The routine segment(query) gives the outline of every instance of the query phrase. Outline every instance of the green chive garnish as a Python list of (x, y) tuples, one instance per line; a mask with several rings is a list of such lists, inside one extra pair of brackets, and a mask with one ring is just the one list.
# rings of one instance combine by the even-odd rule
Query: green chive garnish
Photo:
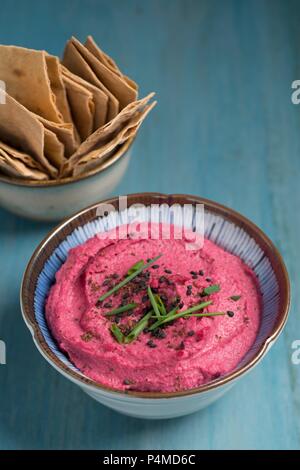
[(133, 309), (137, 307), (138, 305), (139, 304), (132, 303), (130, 304), (128, 304), (115, 309), (104, 313), (105, 316), (111, 316), (119, 314)]
[(112, 324), (110, 328), (112, 333), (120, 344), (124, 343), (124, 338), (125, 338), (123, 334), (119, 328), (116, 324)]
[[(149, 329), (151, 331), (155, 329), (161, 325), (172, 321), (190, 314), (204, 308), (212, 304), (212, 301), (206, 301), (208, 302), (203, 302), (188, 309), (177, 313), (178, 307), (177, 307), (167, 314), (167, 317), (161, 319), (154, 323)], [(205, 313), (201, 315), (205, 316)]]
[(160, 254), (142, 266), (137, 269), (131, 274), (129, 275), (119, 283), (116, 285), (110, 290), (106, 292), (106, 293), (99, 297), (98, 301), (100, 301), (100, 302), (104, 300), (124, 286), (128, 283), (144, 270), (146, 269), (152, 264), (159, 259), (162, 255), (163, 254)]
[(166, 309), (164, 304), (161, 298), (157, 293), (155, 296), (154, 296), (159, 309), (162, 316), (168, 315), (167, 314)]
[(127, 344), (130, 343), (136, 339), (143, 330), (147, 327), (149, 319), (151, 318), (153, 311), (151, 310), (139, 321), (128, 335), (124, 338), (124, 342)]
[(147, 290), (148, 296), (150, 300), (152, 306), (156, 316), (159, 318), (161, 317), (161, 313), (157, 303), (150, 286), (148, 286)]
[(226, 312), (205, 312), (207, 313), (191, 314), (190, 313), (189, 317), (202, 317), (219, 316), (226, 315)]
[(231, 298), (230, 299), (234, 301), (238, 301), (241, 297), (241, 295), (233, 295), (229, 297)]
[(128, 270), (127, 275), (131, 275), (132, 274), (142, 267), (143, 267), (144, 263), (144, 262), (145, 261), (141, 260), (136, 263)]
[(220, 285), (216, 284), (214, 285), (209, 286), (205, 288), (204, 288), (201, 294), (201, 296), (204, 296), (209, 295), (213, 293), (219, 292), (220, 290)]
[[(170, 317), (174, 315), (178, 310), (178, 306), (176, 306), (169, 312), (168, 312), (166, 316), (162, 317), (159, 319), (153, 324), (151, 326), (149, 329), (149, 331), (152, 331), (158, 327), (162, 324), (162, 320)], [(155, 317), (157, 318), (156, 315)]]

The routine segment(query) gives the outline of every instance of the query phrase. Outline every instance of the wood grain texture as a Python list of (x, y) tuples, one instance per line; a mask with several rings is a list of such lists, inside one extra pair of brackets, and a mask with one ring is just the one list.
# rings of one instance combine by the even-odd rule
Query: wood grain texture
[(47, 49), (50, 53), (60, 54), (65, 41), (73, 34), (82, 39), (91, 33), (102, 47), (115, 58), (120, 67), (140, 84), (142, 95), (155, 89), (159, 103), (140, 131), (127, 174), (118, 189), (118, 193), (149, 191), (194, 193), (231, 206), (252, 219), (273, 239), (284, 255), (291, 278), (293, 297), (290, 319), (284, 333), (264, 361), (226, 396), (206, 410), (184, 418), (161, 422), (140, 421), (119, 415), (95, 402), (49, 367), (36, 350), (21, 317), (18, 296), (21, 277), (27, 261), (33, 250), (51, 226), (26, 221), (0, 210), (0, 259), (2, 275), (0, 282), (0, 337), (7, 343), (7, 366), (0, 366), (0, 448), (11, 449), (33, 448), (162, 449), (225, 449), (238, 448), (261, 449), (300, 449), (300, 367), (291, 363), (291, 341), (300, 338), (299, 240), (300, 166), (300, 107), (291, 103), (291, 82), (300, 78), (300, 1), (258, 1), (136, 0), (88, 0), (82, 1), (54, 0), (50, 2), (2, 0), (0, 12), (0, 43), (15, 44)]

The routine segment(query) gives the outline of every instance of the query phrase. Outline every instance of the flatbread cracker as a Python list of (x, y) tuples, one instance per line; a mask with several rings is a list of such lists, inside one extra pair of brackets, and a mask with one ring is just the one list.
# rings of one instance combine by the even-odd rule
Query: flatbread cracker
[(73, 124), (72, 118), (70, 110), (65, 87), (63, 81), (61, 72), (59, 59), (57, 57), (47, 54), (46, 57), (47, 69), (51, 87), (51, 89), (56, 99), (56, 105), (63, 118), (63, 122)]
[(28, 109), (40, 115), (49, 120), (56, 122), (63, 122), (63, 117), (57, 108), (55, 95), (52, 91), (47, 69), (46, 56), (45, 51), (39, 51), (13, 46), (0, 46), (0, 80), (4, 81), (6, 85), (6, 90), (9, 95)]
[(96, 131), (81, 144), (77, 150), (66, 163), (62, 171), (62, 175), (66, 175), (70, 173), (72, 169), (81, 158), (81, 157), (95, 149), (98, 149), (114, 138), (116, 134), (125, 124), (128, 121), (132, 118), (137, 111), (142, 110), (154, 95), (154, 93), (151, 93), (143, 99), (131, 103), (125, 108), (111, 121), (101, 128)]
[(64, 145), (65, 155), (67, 158), (74, 153), (80, 144), (80, 139), (76, 130), (75, 129), (73, 124), (67, 123), (56, 123), (49, 121), (42, 117), (34, 114), (34, 115), (43, 125), (47, 129), (55, 133), (59, 141)]
[(84, 44), (87, 49), (101, 62), (108, 68), (113, 72), (124, 79), (128, 84), (130, 86), (134, 89), (138, 91), (138, 87), (137, 83), (122, 73), (114, 60), (108, 55), (103, 51), (100, 48), (96, 43), (91, 35), (89, 35), (86, 40), (85, 44)]
[(117, 99), (120, 105), (120, 111), (129, 104), (137, 99), (137, 90), (128, 85), (128, 83), (120, 76), (111, 71), (111, 69), (107, 67), (99, 60), (82, 44), (74, 37), (72, 37), (71, 41), (74, 46), (81, 55), (85, 61), (90, 67), (93, 71), (99, 80)]
[(56, 168), (60, 171), (64, 164), (66, 160), (64, 156), (64, 147), (57, 137), (56, 134), (45, 127), (44, 130), (44, 153), (49, 162)]
[(124, 135), (120, 142), (109, 150), (102, 154), (100, 158), (95, 158), (83, 164), (75, 166), (73, 170), (72, 176), (77, 176), (85, 173), (97, 168), (100, 169), (112, 156), (116, 154), (127, 141), (132, 138), (136, 135), (136, 128), (130, 128)]
[(39, 162), (51, 177), (55, 178), (58, 173), (57, 169), (45, 158), (44, 151), (44, 126), (36, 119), (32, 113), (13, 98), (6, 92), (3, 91), (1, 93), (5, 99), (5, 103), (0, 105), (0, 140), (10, 145), (15, 148), (20, 149), (34, 158), (38, 162)]
[(88, 136), (92, 134), (94, 127), (94, 121), (95, 105), (93, 99), (93, 94), (87, 89), (70, 78), (64, 74), (63, 78), (64, 82), (67, 92), (68, 99), (72, 113), (73, 119), (81, 139), (83, 142)]
[(65, 67), (62, 64), (61, 67), (63, 76), (68, 78), (74, 82), (80, 85), (90, 92), (93, 96), (94, 108), (94, 112), (93, 131), (97, 130), (98, 128), (102, 126), (106, 123), (107, 109), (108, 97), (103, 91), (98, 88), (77, 75), (76, 75), (71, 72)]
[(109, 121), (117, 115), (119, 111), (119, 103), (115, 96), (107, 89), (97, 77), (92, 69), (79, 52), (75, 46), (72, 41), (68, 41), (65, 48), (63, 59), (63, 63), (71, 72), (75, 74), (97, 87), (105, 93), (108, 98), (107, 109), (107, 113), (105, 121)]
[(107, 156), (112, 154), (113, 150), (122, 144), (127, 140), (135, 135), (144, 120), (148, 114), (158, 102), (155, 101), (149, 105), (145, 106), (141, 112), (137, 112), (127, 123), (124, 127), (120, 129), (117, 135), (109, 142), (98, 149), (96, 149), (85, 155), (80, 159), (74, 167), (73, 172), (74, 176), (80, 174), (99, 166)]
[(29, 155), (25, 153), (19, 151), (13, 148), (2, 142), (0, 142), (0, 170), (7, 175), (24, 179), (47, 180), (48, 178), (47, 174), (43, 171), (40, 165)]

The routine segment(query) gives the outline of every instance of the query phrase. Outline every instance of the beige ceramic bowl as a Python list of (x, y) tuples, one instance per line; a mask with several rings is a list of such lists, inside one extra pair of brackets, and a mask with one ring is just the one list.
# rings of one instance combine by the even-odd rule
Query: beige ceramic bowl
[(100, 169), (95, 169), (83, 175), (76, 177), (68, 177), (58, 181), (36, 182), (38, 181), (27, 181), (0, 175), (0, 205), (6, 209), (18, 215), (28, 218), (44, 221), (60, 220), (77, 211), (111, 194), (122, 178), (127, 168), (130, 157), (130, 148), (134, 137), (123, 144), (114, 155), (107, 160)]

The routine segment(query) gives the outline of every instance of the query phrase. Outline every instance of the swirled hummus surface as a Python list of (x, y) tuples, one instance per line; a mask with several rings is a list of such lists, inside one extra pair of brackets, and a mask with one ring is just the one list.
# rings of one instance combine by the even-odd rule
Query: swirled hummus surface
[[(46, 318), (52, 333), (60, 348), (84, 374), (105, 386), (119, 390), (154, 391), (167, 392), (191, 389), (218, 378), (234, 369), (254, 342), (259, 327), (261, 298), (254, 273), (237, 257), (225, 251), (206, 238), (201, 249), (187, 251), (185, 239), (131, 239), (129, 235), (126, 239), (100, 238), (96, 236), (70, 251), (66, 261), (57, 273), (55, 282), (50, 291), (46, 304)], [(195, 313), (217, 313), (216, 316), (182, 316), (151, 330), (158, 319), (154, 311), (147, 323), (131, 343), (119, 342), (111, 330), (113, 324), (125, 339), (153, 308), (149, 297), (149, 287), (156, 298), (161, 299), (167, 314), (173, 310), (177, 313), (184, 312), (191, 307), (207, 301), (212, 303)], [(98, 299), (127, 277), (135, 263), (145, 263), (160, 254), (160, 258), (129, 282), (102, 301)], [(136, 308), (113, 315), (114, 310), (133, 303)], [(206, 289), (216, 285), (217, 289)]]

